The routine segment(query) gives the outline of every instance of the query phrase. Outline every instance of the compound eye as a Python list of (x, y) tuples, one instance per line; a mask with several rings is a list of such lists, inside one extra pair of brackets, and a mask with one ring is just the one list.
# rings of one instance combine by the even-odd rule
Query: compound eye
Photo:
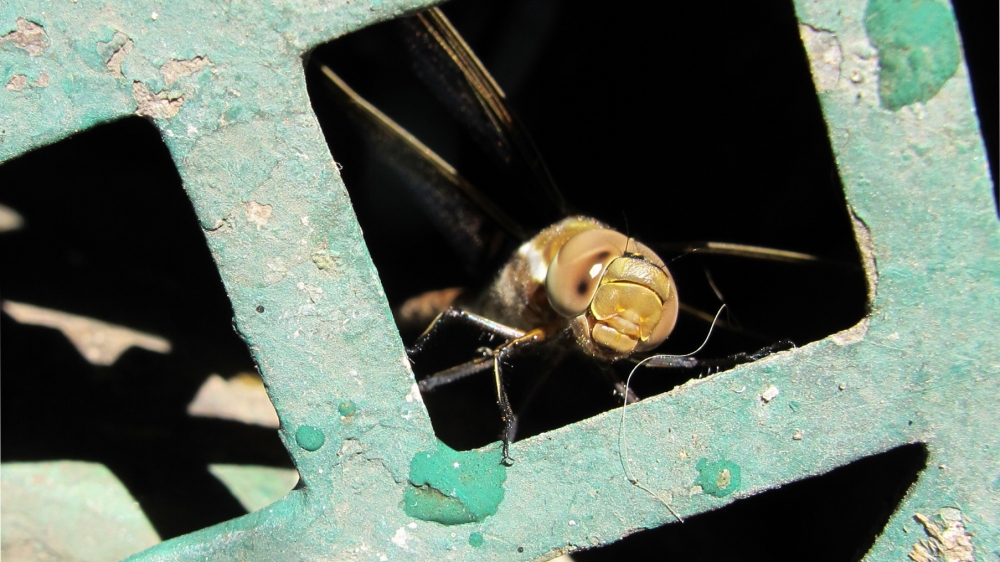
[(607, 229), (595, 229), (582, 232), (569, 239), (558, 252), (548, 270), (546, 277), (546, 289), (549, 303), (557, 313), (565, 317), (575, 317), (586, 311), (593, 299), (602, 278), (610, 262), (624, 254), (628, 240), (623, 234)]

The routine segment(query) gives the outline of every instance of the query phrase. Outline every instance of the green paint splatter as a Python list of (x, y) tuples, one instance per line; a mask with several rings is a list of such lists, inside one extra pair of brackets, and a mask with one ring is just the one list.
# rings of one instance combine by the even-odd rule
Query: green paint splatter
[(325, 436), (321, 430), (315, 427), (303, 425), (299, 427), (295, 434), (296, 441), (299, 446), (308, 451), (316, 451), (325, 443)]
[(353, 401), (347, 400), (341, 402), (338, 406), (338, 410), (341, 416), (351, 416), (356, 413), (357, 409), (356, 405)]
[(506, 479), (506, 467), (501, 464), (502, 459), (499, 446), (486, 451), (457, 452), (439, 441), (437, 448), (434, 452), (419, 452), (411, 459), (409, 483), (404, 493), (404, 510), (407, 515), (418, 519), (450, 525), (481, 521), (488, 516), (495, 514), (504, 496), (503, 484)]
[(793, 400), (788, 403), (789, 408), (794, 412), (798, 412), (800, 408), (800, 403), (796, 401)]
[(866, 30), (870, 40), (879, 53), (879, 93), (881, 106), (893, 111), (916, 102), (924, 102), (934, 97), (949, 78), (956, 72), (961, 55), (957, 38), (957, 29), (950, 10), (937, 0), (869, 0), (865, 15)]
[(705, 493), (721, 498), (727, 496), (739, 488), (741, 481), (741, 470), (739, 466), (729, 460), (721, 460), (709, 463), (704, 457), (696, 465), (699, 475), (694, 484), (701, 486)]
[(474, 532), (470, 534), (468, 541), (470, 546), (476, 548), (482, 546), (484, 542), (484, 539), (482, 534), (478, 532)]

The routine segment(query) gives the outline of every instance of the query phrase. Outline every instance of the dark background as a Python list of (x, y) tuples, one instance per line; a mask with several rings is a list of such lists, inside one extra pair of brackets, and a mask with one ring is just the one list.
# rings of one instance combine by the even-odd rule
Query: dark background
[[(720, 240), (769, 246), (858, 261), (839, 183), (790, 2), (731, 3), (663, 8), (663, 14), (609, 10), (597, 2), (459, 1), (445, 9), (498, 80), (538, 145), (567, 198), (586, 212), (648, 241)], [(26, 229), (1, 235), (3, 297), (86, 315), (163, 335), (175, 343), (175, 352), (166, 356), (133, 349), (109, 369), (90, 366), (56, 331), (19, 325), (3, 314), (2, 462), (72, 458), (106, 463), (136, 497), (164, 539), (242, 514), (237, 501), (204, 469), (209, 461), (291, 466), (274, 431), (228, 422), (188, 418), (183, 411), (206, 375), (253, 369), (245, 347), (231, 329), (232, 312), (172, 163), (152, 125), (128, 118), (31, 153), (0, 167), (0, 201), (26, 216)], [(573, 557), (587, 559), (653, 552), (684, 559), (854, 559), (866, 550), (925, 461), (922, 446), (905, 447), (662, 529), (641, 533), (612, 546)], [(735, 259), (686, 257), (672, 262), (682, 298), (712, 312), (719, 305), (704, 279), (709, 270), (740, 324), (769, 338), (790, 338), (800, 346), (852, 325), (864, 314), (864, 286), (858, 274), (848, 269), (813, 269)], [(402, 187), (348, 130), (342, 129), (314, 71), (309, 73), (312, 102), (332, 143), (388, 296), (393, 305), (422, 291), (477, 282), (447, 251), (441, 236), (416, 212)], [(357, 35), (317, 50), (314, 59), (327, 61), (362, 92), (476, 181), (496, 181), (459, 128), (407, 74), (407, 65), (394, 38)], [(992, 5), (965, 0), (955, 3), (994, 180), (996, 176), (997, 94), (996, 7)], [(571, 361), (552, 376), (524, 414), (522, 438), (616, 406), (607, 387), (580, 362)], [(427, 398), (436, 430), (446, 442), (474, 447), (496, 439), (499, 424), (489, 386), (475, 382)], [(719, 334), (710, 341), (709, 358), (755, 349), (765, 343), (744, 334)], [(683, 317), (666, 351), (687, 353), (703, 340), (707, 326)], [(641, 395), (655, 394), (702, 373), (650, 373), (637, 383)], [(515, 405), (531, 390), (534, 358), (515, 364), (510, 383)], [(781, 551), (762, 550), (757, 538), (787, 525)], [(475, 347), (476, 335), (454, 333), (454, 349)], [(119, 154), (111, 171), (105, 155)]]

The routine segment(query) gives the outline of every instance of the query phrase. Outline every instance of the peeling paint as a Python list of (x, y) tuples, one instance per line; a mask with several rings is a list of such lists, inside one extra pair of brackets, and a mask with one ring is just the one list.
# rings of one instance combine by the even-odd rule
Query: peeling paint
[(14, 74), (5, 86), (6, 89), (14, 91), (21, 91), (27, 87), (27, 77), (22, 74)]
[(843, 58), (842, 50), (836, 35), (829, 31), (816, 28), (807, 24), (799, 24), (800, 35), (807, 54), (814, 83), (818, 92), (833, 90), (839, 83)]
[(121, 68), (123, 62), (125, 58), (133, 49), (133, 41), (126, 35), (116, 30), (110, 42), (97, 42), (97, 51), (103, 58), (107, 67), (116, 78), (124, 78)]
[(40, 88), (48, 87), (50, 82), (50, 77), (48, 73), (42, 72), (34, 82), (29, 83), (28, 76), (18, 73), (14, 73), (8, 82), (4, 86), (6, 89), (19, 92), (27, 88), (37, 87)]
[(953, 508), (943, 508), (936, 514), (942, 523), (943, 528), (939, 526), (929, 518), (919, 513), (914, 514), (914, 518), (924, 527), (927, 538), (921, 539), (913, 545), (908, 557), (915, 562), (973, 562), (975, 559), (971, 533), (966, 530), (963, 521), (963, 515), (960, 510)]
[(0, 37), (0, 46), (5, 42), (9, 42), (19, 48), (26, 50), (30, 56), (35, 57), (40, 55), (51, 45), (44, 28), (40, 25), (23, 18), (16, 19), (16, 30)]
[(152, 92), (146, 85), (136, 80), (133, 84), (133, 96), (137, 104), (136, 114), (142, 116), (150, 117), (156, 119), (168, 119), (174, 117), (179, 111), (184, 102), (183, 96), (172, 97), (168, 92)]
[(168, 61), (160, 67), (160, 71), (163, 77), (165, 85), (169, 88), (181, 78), (189, 76), (199, 71), (205, 66), (212, 63), (207, 57), (201, 56), (186, 60), (172, 59)]

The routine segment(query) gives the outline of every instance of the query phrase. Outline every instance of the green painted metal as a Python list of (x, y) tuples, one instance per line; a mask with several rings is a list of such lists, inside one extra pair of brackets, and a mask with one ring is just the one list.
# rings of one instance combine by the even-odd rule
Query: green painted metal
[(871, 560), (900, 560), (930, 532), (918, 515), (939, 526), (965, 525), (978, 557), (1000, 552), (998, 400), (1000, 284), (1000, 235), (965, 67), (950, 62), (958, 40), (949, 6), (931, 0), (903, 3), (851, 0), (834, 3), (796, 2), (796, 10), (870, 281), (871, 313), (860, 325), (816, 343), (677, 388), (630, 408), (625, 428), (630, 472), (654, 495), (626, 480), (618, 450), (619, 414), (614, 411), (516, 444), (516, 465), (507, 471), (496, 513), (457, 527), (413, 518), (404, 507), (413, 458), (438, 446), (337, 170), (309, 107), (300, 57), (313, 45), (428, 3), (417, 0), (319, 3), (303, 0), (264, 5), (186, 1), (40, 4), (15, 0), (0, 4), (0, 161), (106, 121), (138, 113), (154, 120), (173, 156), (232, 300), (238, 329), (252, 349), (282, 422), (280, 433), (301, 474), (302, 486), (264, 510), (164, 543), (136, 556), (136, 560), (348, 558), (539, 558), (603, 543), (707, 510), (905, 443), (925, 442), (930, 462), (869, 554)]

